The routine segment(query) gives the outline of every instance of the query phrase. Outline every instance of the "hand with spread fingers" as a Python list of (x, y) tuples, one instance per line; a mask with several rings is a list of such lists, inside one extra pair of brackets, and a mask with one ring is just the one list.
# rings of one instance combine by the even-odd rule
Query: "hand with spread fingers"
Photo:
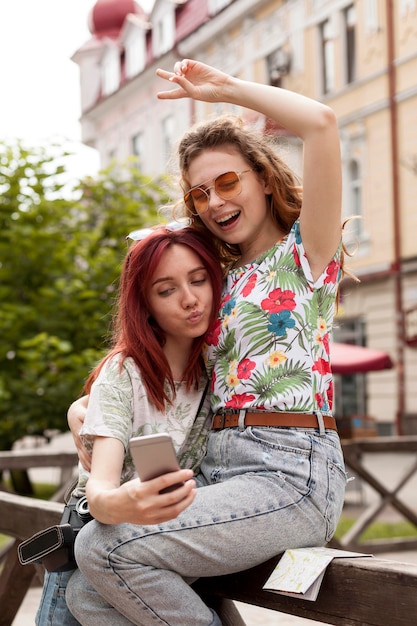
[(178, 86), (174, 89), (160, 92), (156, 95), (160, 99), (176, 99), (188, 97), (197, 100), (209, 102), (214, 102), (227, 101), (227, 92), (229, 84), (231, 84), (231, 77), (224, 73), (203, 63), (187, 59), (175, 63), (173, 72), (166, 71), (158, 68), (156, 72), (159, 77), (172, 82)]

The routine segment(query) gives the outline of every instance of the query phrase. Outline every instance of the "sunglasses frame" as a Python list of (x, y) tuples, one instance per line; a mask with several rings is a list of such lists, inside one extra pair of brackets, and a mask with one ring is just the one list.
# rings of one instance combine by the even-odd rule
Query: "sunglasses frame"
[[(194, 216), (198, 216), (204, 213), (208, 210), (210, 197), (208, 190), (214, 189), (217, 196), (224, 200), (229, 200), (235, 198), (242, 192), (242, 186), (241, 175), (252, 170), (250, 168), (239, 172), (234, 170), (227, 171), (218, 175), (213, 179), (209, 179), (191, 188), (184, 194), (183, 199), (184, 203)], [(237, 180), (240, 184), (240, 189), (236, 194), (226, 197), (222, 196), (216, 189), (216, 183), (219, 178), (232, 173), (237, 176)], [(195, 190), (199, 190), (205, 194), (207, 201), (206, 208), (200, 211), (197, 211), (191, 194)], [(210, 181), (213, 180), (213, 184), (204, 188), (201, 186)]]

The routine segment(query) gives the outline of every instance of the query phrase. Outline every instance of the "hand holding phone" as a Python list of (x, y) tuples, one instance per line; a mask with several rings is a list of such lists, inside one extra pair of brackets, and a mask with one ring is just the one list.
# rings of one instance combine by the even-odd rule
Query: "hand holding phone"
[[(142, 482), (147, 481), (167, 473), (177, 471), (180, 469), (171, 436), (164, 433), (141, 436), (132, 438), (129, 443), (130, 452), (140, 479)], [(160, 493), (164, 493), (172, 491), (183, 485), (183, 483), (177, 483), (160, 491)]]

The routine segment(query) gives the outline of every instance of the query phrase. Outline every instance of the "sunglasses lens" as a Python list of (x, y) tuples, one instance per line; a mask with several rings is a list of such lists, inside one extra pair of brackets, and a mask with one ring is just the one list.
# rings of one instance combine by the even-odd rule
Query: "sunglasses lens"
[(207, 208), (208, 200), (208, 195), (203, 189), (197, 188), (190, 192), (191, 199), (192, 197), (193, 204), (197, 211), (201, 210), (205, 210)]
[(241, 187), (240, 179), (237, 172), (227, 172), (217, 177), (215, 181), (215, 191), (221, 198), (226, 199), (232, 198), (240, 193)]
[(189, 191), (184, 197), (184, 201), (186, 205), (192, 212), (196, 210), (198, 212), (206, 210), (208, 203), (208, 196), (201, 188), (196, 188)]
[[(221, 199), (230, 199), (240, 194), (241, 190), (241, 182), (238, 172), (232, 171), (219, 175), (214, 181), (214, 186), (215, 192)], [(184, 201), (188, 209), (192, 212), (203, 213), (208, 209), (209, 197), (208, 190), (213, 187), (208, 187), (205, 189), (197, 187), (187, 192), (184, 196)]]

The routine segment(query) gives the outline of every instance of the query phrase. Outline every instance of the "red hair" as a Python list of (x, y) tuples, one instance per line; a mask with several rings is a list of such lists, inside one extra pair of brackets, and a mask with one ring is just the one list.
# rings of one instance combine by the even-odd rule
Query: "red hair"
[[(92, 384), (107, 361), (116, 354), (121, 354), (121, 367), (126, 357), (131, 357), (140, 371), (149, 398), (160, 411), (164, 410), (166, 402), (171, 402), (165, 386), (167, 382), (175, 394), (174, 381), (170, 367), (162, 348), (165, 342), (165, 334), (150, 314), (148, 296), (151, 280), (164, 252), (173, 245), (187, 246), (200, 258), (208, 274), (213, 292), (213, 301), (210, 322), (210, 326), (216, 321), (220, 302), (223, 277), (223, 272), (210, 234), (199, 232), (191, 228), (170, 231), (162, 226), (144, 239), (133, 244), (125, 259), (120, 280), (119, 292), (116, 304), (116, 313), (113, 324), (112, 349), (93, 370), (86, 383), (86, 393), (90, 392)], [(199, 383), (204, 367), (201, 354), (205, 336), (201, 336), (194, 339), (189, 361), (184, 377), (188, 388)]]

